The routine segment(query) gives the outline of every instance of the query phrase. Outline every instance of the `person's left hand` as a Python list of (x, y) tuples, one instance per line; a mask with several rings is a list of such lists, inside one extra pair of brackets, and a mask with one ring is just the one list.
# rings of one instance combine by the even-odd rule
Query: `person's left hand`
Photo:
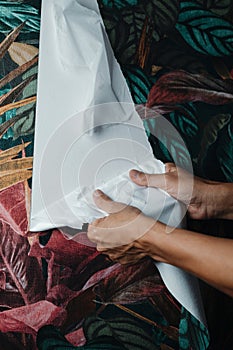
[(88, 238), (93, 242), (97, 244), (97, 250), (104, 252), (108, 252), (109, 257), (114, 260), (120, 260), (126, 263), (134, 262), (145, 256), (146, 252), (140, 249), (140, 245), (137, 245), (137, 241), (149, 231), (155, 225), (155, 220), (146, 216), (137, 208), (121, 203), (113, 201), (101, 191), (98, 190), (94, 192), (94, 201), (98, 207), (109, 214), (109, 215), (103, 218), (95, 220), (88, 228)]

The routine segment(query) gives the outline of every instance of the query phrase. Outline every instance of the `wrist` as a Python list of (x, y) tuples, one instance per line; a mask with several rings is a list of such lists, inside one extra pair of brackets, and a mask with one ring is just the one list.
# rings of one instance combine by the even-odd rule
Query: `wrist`
[(141, 238), (134, 242), (135, 247), (140, 249), (142, 251), (148, 256), (149, 256), (155, 260), (162, 262), (167, 262), (166, 258), (165, 257), (166, 253), (164, 248), (166, 247), (166, 240), (168, 235), (166, 232), (166, 225), (160, 222), (154, 220), (154, 224)]

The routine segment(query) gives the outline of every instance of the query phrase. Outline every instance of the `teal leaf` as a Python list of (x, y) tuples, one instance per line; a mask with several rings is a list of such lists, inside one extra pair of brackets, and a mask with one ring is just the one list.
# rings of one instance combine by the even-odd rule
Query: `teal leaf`
[(183, 2), (181, 5), (181, 10), (176, 28), (187, 43), (191, 47), (198, 52), (207, 55), (216, 56), (220, 56), (231, 55), (233, 52), (233, 25), (225, 20), (217, 16), (211, 12), (203, 9), (196, 4), (191, 2)]
[(148, 95), (155, 81), (155, 79), (153, 79), (145, 74), (145, 72), (139, 67), (131, 65), (132, 66), (127, 66), (122, 68), (125, 77), (132, 96), (133, 100), (135, 104), (142, 104), (146, 103)]
[(232, 0), (197, 0), (195, 1), (203, 7), (203, 8), (211, 11), (221, 16), (226, 15), (231, 10), (232, 6)]
[(36, 32), (38, 33), (40, 29), (40, 20), (39, 11), (33, 7), (27, 4), (22, 4), (24, 3), (19, 4), (18, 2), (0, 1), (0, 14), (1, 12), (0, 21), (0, 32), (6, 35), (13, 29), (21, 24), (21, 23), (26, 22), (21, 32), (22, 33)]
[(233, 182), (233, 119), (231, 116), (230, 122), (227, 124), (219, 135), (218, 143), (216, 152), (219, 164), (222, 171), (227, 181), (232, 182)]
[(191, 161), (189, 152), (184, 141), (182, 137), (176, 129), (163, 117), (157, 117), (153, 119), (147, 119), (144, 121), (145, 129), (150, 131), (150, 136), (149, 140), (151, 144), (155, 157), (159, 159), (164, 162), (173, 162), (177, 165), (185, 169), (190, 169)]
[(187, 350), (191, 349), (200, 350), (207, 350), (209, 346), (209, 334), (207, 328), (183, 307), (182, 308), (181, 317), (179, 331), (180, 335), (179, 340), (180, 345), (179, 349), (182, 350)]
[(189, 103), (191, 104), (180, 105), (182, 106), (177, 106), (177, 109), (169, 114), (168, 118), (176, 129), (179, 132), (188, 139), (197, 136), (199, 129), (197, 118), (197, 113), (195, 108), (193, 104)]
[(138, 0), (100, 0), (100, 1), (103, 5), (108, 7), (113, 8), (115, 7), (119, 9), (129, 6), (134, 6), (138, 4)]

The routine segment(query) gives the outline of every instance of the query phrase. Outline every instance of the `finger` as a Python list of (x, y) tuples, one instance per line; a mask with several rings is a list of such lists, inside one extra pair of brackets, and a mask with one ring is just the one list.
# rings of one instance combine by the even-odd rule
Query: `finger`
[(140, 186), (152, 187), (159, 188), (166, 190), (166, 187), (165, 174), (148, 174), (135, 170), (131, 170), (129, 174), (132, 181), (135, 183)]
[(115, 202), (100, 190), (96, 190), (93, 195), (94, 200), (96, 205), (102, 210), (110, 214), (118, 212), (122, 210), (126, 207), (126, 204)]

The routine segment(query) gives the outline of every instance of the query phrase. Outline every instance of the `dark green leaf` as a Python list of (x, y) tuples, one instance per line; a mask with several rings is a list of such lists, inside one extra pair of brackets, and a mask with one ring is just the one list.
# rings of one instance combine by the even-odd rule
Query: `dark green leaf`
[(125, 23), (123, 21), (121, 12), (117, 9), (113, 9), (104, 7), (100, 9), (101, 13), (105, 26), (108, 36), (115, 54), (119, 61), (120, 62), (122, 62), (122, 58), (120, 54), (117, 53), (122, 51), (121, 50), (122, 46), (124, 46), (128, 39), (130, 34), (130, 30), (129, 26)]
[(160, 33), (165, 33), (172, 28), (175, 24), (177, 20), (180, 9), (180, 0), (148, 0), (144, 1), (141, 0), (141, 2), (145, 8), (147, 15), (154, 19), (156, 30)]
[(233, 28), (232, 24), (221, 18), (220, 18), (211, 12), (203, 9), (196, 4), (191, 2), (182, 2), (181, 5), (181, 10), (176, 28), (180, 33), (185, 41), (196, 51), (206, 55), (217, 56), (231, 55), (233, 52)]
[(212, 152), (212, 147), (216, 142), (218, 139), (220, 131), (229, 123), (231, 116), (232, 115), (226, 114), (221, 114), (223, 115), (219, 115), (212, 117), (206, 126), (204, 130), (202, 139), (201, 143), (201, 147), (197, 162), (198, 163), (198, 167), (204, 171), (204, 175), (209, 175), (208, 170), (209, 169), (205, 170), (207, 165), (209, 161), (208, 159), (213, 160), (213, 155), (215, 158), (215, 148)]
[(206, 69), (202, 61), (196, 56), (191, 53), (183, 47), (178, 45), (168, 38), (162, 40), (156, 44), (155, 48), (151, 56), (151, 60), (153, 64), (174, 70), (181, 69), (185, 70), (192, 73), (199, 73), (205, 71)]
[(84, 350), (125, 350), (122, 344), (120, 344), (112, 337), (105, 336), (92, 340), (86, 345), (80, 347), (76, 347), (70, 344), (61, 333), (58, 329), (52, 326), (44, 326), (39, 330), (37, 338), (37, 345), (39, 350), (77, 350), (75, 349)]
[(113, 337), (121, 343), (126, 349), (131, 350), (158, 350), (157, 346), (153, 342), (151, 338), (134, 319), (127, 317), (118, 317), (113, 320), (106, 321), (100, 318), (96, 318), (92, 317), (92, 318), (87, 319), (84, 325), (84, 332), (87, 340), (95, 339), (101, 336), (108, 336)]
[(202, 6), (202, 7), (215, 13), (221, 16), (227, 14), (230, 10), (232, 7), (232, 0), (196, 0), (196, 2)]
[(222, 171), (225, 176), (227, 181), (232, 182), (233, 182), (233, 119), (231, 116), (230, 122), (227, 124), (219, 135), (217, 149), (216, 154), (217, 152), (217, 157)]
[[(137, 63), (137, 56), (140, 40), (142, 36), (143, 30), (148, 20), (145, 10), (144, 6), (136, 6), (138, 7), (122, 10), (122, 18), (124, 26), (128, 26), (129, 34), (126, 41), (122, 45), (118, 52), (121, 62), (127, 64)], [(159, 39), (158, 33), (154, 30), (153, 35), (155, 40)]]

